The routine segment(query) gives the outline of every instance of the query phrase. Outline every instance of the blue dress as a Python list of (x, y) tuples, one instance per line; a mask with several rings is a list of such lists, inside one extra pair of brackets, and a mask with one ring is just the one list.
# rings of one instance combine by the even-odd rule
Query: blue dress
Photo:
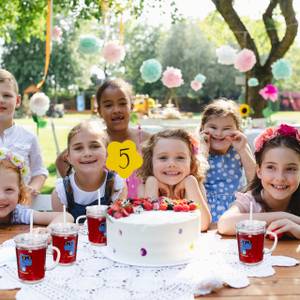
[(208, 160), (210, 168), (207, 173), (205, 184), (208, 202), (211, 211), (213, 223), (217, 222), (220, 216), (228, 209), (230, 205), (235, 199), (234, 193), (245, 184), (245, 178), (243, 175), (243, 168), (239, 154), (236, 151), (233, 147), (230, 147), (227, 153), (223, 155), (210, 154)]

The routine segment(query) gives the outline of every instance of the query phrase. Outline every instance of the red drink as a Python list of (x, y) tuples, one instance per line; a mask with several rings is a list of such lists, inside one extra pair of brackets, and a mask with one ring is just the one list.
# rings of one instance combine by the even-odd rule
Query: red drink
[(239, 258), (241, 262), (248, 264), (253, 264), (261, 262), (263, 259), (264, 237), (264, 233), (256, 234), (255, 234), (238, 233), (237, 235), (239, 252)]
[(91, 216), (87, 216), (88, 229), (88, 233), (89, 241), (94, 244), (101, 245), (106, 245), (106, 217), (102, 216), (98, 217)]
[[(52, 241), (53, 245), (57, 247), (60, 251), (61, 255), (59, 262), (61, 264), (71, 264), (75, 262), (76, 261), (77, 247), (78, 240), (78, 236), (76, 233), (75, 235), (63, 236), (52, 234)], [(53, 252), (53, 259), (56, 260), (57, 254), (56, 252)]]
[(34, 249), (30, 249), (16, 248), (17, 262), (18, 270), (18, 274), (19, 278), (23, 281), (35, 283), (43, 279), (45, 275), (45, 271), (46, 249), (46, 245), (45, 247)]

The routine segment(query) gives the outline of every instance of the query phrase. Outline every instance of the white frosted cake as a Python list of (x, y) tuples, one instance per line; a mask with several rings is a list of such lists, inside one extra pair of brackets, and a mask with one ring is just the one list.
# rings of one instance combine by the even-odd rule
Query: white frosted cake
[(199, 236), (201, 228), (200, 221), (200, 212), (197, 210), (186, 212), (176, 212), (172, 210), (152, 210), (150, 211), (143, 211), (140, 213), (134, 213), (122, 218), (115, 218), (109, 215), (107, 217), (107, 253), (110, 253), (114, 260), (128, 264), (146, 266), (155, 266), (174, 265), (188, 262), (193, 256), (195, 248), (195, 244)]

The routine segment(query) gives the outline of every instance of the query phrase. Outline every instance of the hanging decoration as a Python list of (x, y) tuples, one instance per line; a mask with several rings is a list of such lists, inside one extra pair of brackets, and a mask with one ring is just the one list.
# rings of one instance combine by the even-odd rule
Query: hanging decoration
[(195, 80), (201, 83), (202, 85), (206, 80), (206, 76), (204, 76), (204, 75), (200, 73), (196, 75), (194, 79)]
[(283, 58), (278, 60), (271, 65), (272, 71), (272, 73), (275, 79), (277, 80), (284, 79), (282, 80), (288, 79), (291, 77), (292, 73), (292, 68), (289, 61)]
[(79, 46), (79, 51), (83, 54), (88, 54), (86, 55), (98, 53), (100, 50), (100, 43), (99, 39), (92, 35), (86, 35), (80, 37)]
[(242, 72), (246, 72), (252, 69), (256, 62), (256, 58), (254, 52), (251, 50), (244, 48), (246, 49), (241, 50), (236, 56), (234, 63), (234, 67), (239, 71)]
[(191, 81), (190, 85), (193, 90), (197, 92), (199, 90), (202, 88), (202, 84), (201, 82), (197, 80), (192, 80), (194, 81)]
[(247, 82), (249, 87), (254, 87), (259, 85), (259, 82), (257, 78), (253, 77), (252, 77), (250, 78), (249, 78)]
[(140, 68), (140, 72), (143, 80), (148, 83), (152, 83), (157, 81), (161, 76), (162, 71), (162, 67), (159, 61), (155, 59), (149, 59), (145, 61), (144, 61)]
[(266, 86), (259, 91), (259, 93), (265, 100), (269, 100), (273, 102), (275, 102), (277, 100), (278, 96), (278, 89), (275, 85), (269, 84), (266, 85)]
[(53, 41), (55, 41), (59, 43), (60, 43), (62, 39), (62, 35), (63, 31), (62, 30), (57, 24), (56, 27), (55, 25), (52, 31), (52, 37)]
[(171, 88), (173, 88), (181, 86), (184, 82), (184, 81), (182, 78), (182, 74), (180, 69), (172, 67), (167, 67), (165, 71), (164, 70), (162, 78), (162, 82), (166, 87)]
[(216, 54), (218, 59), (218, 63), (226, 65), (230, 65), (234, 64), (235, 59), (237, 50), (228, 45), (224, 45), (217, 49), (216, 50)]
[(102, 54), (104, 58), (108, 63), (113, 64), (118, 63), (124, 59), (126, 53), (125, 52), (125, 48), (117, 42), (113, 41), (109, 41), (104, 47), (102, 51)]

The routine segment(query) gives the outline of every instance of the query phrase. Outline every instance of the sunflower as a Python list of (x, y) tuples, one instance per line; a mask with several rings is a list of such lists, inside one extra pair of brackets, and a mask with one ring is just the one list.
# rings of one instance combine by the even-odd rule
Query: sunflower
[(247, 104), (241, 104), (239, 108), (239, 110), (241, 117), (248, 117), (250, 114), (251, 110), (249, 105)]

